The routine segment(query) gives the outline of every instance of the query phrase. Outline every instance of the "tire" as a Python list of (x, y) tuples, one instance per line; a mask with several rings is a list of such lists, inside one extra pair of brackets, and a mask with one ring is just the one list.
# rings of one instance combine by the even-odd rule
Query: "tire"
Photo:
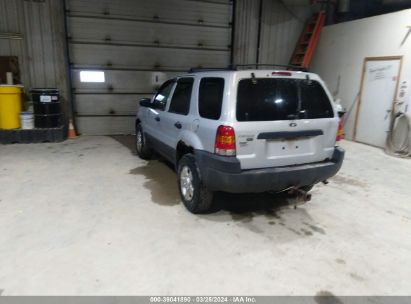
[(185, 206), (190, 212), (195, 214), (204, 213), (211, 210), (212, 205), (213, 201), (213, 192), (209, 191), (203, 184), (201, 180), (198, 167), (192, 154), (185, 154), (181, 159), (178, 164), (178, 185), (180, 196)]
[(137, 155), (141, 158), (145, 160), (149, 160), (152, 156), (152, 152), (151, 148), (147, 145), (145, 135), (141, 126), (141, 124), (137, 124), (136, 127), (136, 132), (135, 143)]

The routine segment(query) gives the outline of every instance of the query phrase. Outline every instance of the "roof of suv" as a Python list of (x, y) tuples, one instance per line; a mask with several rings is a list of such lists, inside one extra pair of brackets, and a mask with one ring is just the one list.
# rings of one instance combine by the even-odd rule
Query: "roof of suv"
[(266, 77), (274, 76), (279, 77), (285, 77), (296, 78), (300, 79), (308, 77), (314, 79), (319, 79), (319, 76), (317, 74), (301, 71), (295, 71), (276, 69), (253, 70), (249, 69), (243, 70), (233, 70), (223, 69), (219, 70), (215, 69), (203, 69), (205, 70), (200, 70), (185, 74), (179, 77), (203, 75), (204, 76), (225, 76), (233, 74), (238, 74), (243, 75), (249, 73), (251, 78), (251, 72), (261, 77), (261, 74), (266, 74)]

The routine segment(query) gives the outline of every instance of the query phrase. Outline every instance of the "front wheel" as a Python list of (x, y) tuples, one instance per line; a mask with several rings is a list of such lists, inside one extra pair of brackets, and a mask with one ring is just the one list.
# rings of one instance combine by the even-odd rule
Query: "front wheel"
[(195, 213), (204, 213), (210, 210), (212, 205), (213, 199), (213, 192), (209, 191), (202, 182), (199, 174), (199, 170), (194, 158), (192, 154), (185, 154), (181, 159), (178, 164), (178, 185), (181, 198), (185, 206), (190, 212)]
[(136, 151), (139, 157), (146, 160), (150, 159), (152, 155), (152, 151), (150, 147), (147, 146), (146, 139), (140, 123), (136, 127)]

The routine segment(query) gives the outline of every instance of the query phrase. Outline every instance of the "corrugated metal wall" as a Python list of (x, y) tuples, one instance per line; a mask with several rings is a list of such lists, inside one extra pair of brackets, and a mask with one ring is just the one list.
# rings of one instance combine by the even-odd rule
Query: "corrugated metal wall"
[[(308, 18), (312, 13), (312, 8), (309, 4), (309, 1), (258, 0), (237, 0), (235, 29), (234, 52), (234, 63), (241, 64), (258, 63), (273, 64), (288, 64), (294, 48)], [(261, 25), (259, 21), (260, 9), (261, 11)], [(259, 28), (260, 30), (260, 38), (258, 42)]]
[[(0, 39), (0, 56), (18, 56), (19, 64), (23, 83), (29, 83), (28, 63), (28, 59), (25, 55), (25, 44), (23, 40), (23, 34), (25, 31), (24, 16), (20, 17), (18, 14), (19, 11), (23, 11), (23, 1), (14, 1), (0, 0), (0, 33), (2, 33), (2, 39)], [(11, 36), (14, 38), (6, 38)]]
[(64, 16), (63, 1), (59, 0), (38, 0), (34, 1), (22, 0), (0, 0), (0, 33), (15, 33), (22, 39), (10, 39), (6, 38), (0, 39), (0, 56), (18, 56), (22, 81), (27, 93), (33, 87), (51, 87), (60, 89), (65, 112), (68, 111), (68, 88), (68, 73), (66, 67), (65, 44)]
[[(192, 67), (227, 67), (231, 58), (231, 29), (232, 7), (230, 0), (166, 0), (119, 0), (115, 1), (103, 0), (66, 0), (70, 51), (70, 56), (77, 124), (80, 134), (122, 134), (134, 132), (134, 121), (139, 98), (149, 96), (166, 80), (186, 72)], [(80, 71), (96, 70), (105, 72), (105, 83), (80, 82)]]
[(233, 59), (235, 64), (241, 64), (256, 63), (257, 57), (258, 34), (259, 24), (259, 16), (260, 0), (237, 0), (236, 5), (235, 23), (234, 46), (233, 52), (234, 57)]

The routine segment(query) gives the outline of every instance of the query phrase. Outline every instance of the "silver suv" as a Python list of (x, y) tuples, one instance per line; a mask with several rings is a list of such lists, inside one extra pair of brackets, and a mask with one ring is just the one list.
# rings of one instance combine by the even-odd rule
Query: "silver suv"
[(194, 213), (201, 213), (210, 209), (215, 190), (236, 193), (275, 191), (280, 192), (291, 188), (309, 191), (313, 185), (334, 176), (341, 167), (344, 156), (344, 150), (335, 145), (341, 134), (341, 124), (330, 93), (318, 75), (310, 73), (281, 70), (205, 70), (195, 72), (169, 80), (163, 84), (153, 98), (141, 100), (136, 119), (136, 146), (138, 155), (144, 159), (150, 159), (153, 149), (175, 165), (178, 176), (178, 185), (181, 198), (188, 210)]

